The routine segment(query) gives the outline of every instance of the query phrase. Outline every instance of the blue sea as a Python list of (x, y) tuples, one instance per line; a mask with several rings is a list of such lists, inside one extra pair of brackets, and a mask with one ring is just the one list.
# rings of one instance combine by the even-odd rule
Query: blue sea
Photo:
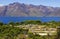
[(55, 21), (60, 21), (60, 17), (0, 17), (0, 22), (6, 23), (13, 22), (20, 22), (26, 20), (39, 20), (43, 22), (46, 22), (54, 20)]

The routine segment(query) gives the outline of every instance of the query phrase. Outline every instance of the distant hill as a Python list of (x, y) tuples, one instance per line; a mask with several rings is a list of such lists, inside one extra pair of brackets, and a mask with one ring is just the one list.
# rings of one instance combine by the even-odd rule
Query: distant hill
[(25, 4), (20, 4), (22, 3), (14, 2), (16, 3), (12, 3), (8, 5), (4, 6), (0, 6), (0, 16), (5, 16), (9, 17), (7, 16), (14, 17), (60, 17), (60, 8), (58, 7), (52, 7), (41, 5), (35, 5), (29, 4), (31, 5)]

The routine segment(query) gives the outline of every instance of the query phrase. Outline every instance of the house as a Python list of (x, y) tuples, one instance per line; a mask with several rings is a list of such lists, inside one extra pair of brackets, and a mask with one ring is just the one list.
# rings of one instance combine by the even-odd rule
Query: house
[(29, 32), (32, 32), (34, 34), (45, 35), (49, 35), (47, 34), (51, 35), (55, 35), (57, 31), (57, 29), (55, 28), (50, 28), (45, 26), (39, 25), (41, 26), (34, 26), (29, 29)]

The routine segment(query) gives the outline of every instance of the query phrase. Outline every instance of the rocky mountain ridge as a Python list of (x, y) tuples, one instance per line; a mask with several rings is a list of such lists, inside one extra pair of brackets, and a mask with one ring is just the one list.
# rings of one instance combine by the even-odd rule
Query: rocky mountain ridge
[(4, 6), (0, 6), (0, 16), (4, 16), (9, 17), (7, 16), (12, 17), (60, 17), (60, 8), (58, 7), (52, 7), (40, 5), (31, 5), (33, 4), (28, 5), (23, 3), (23, 4), (16, 2), (14, 3), (12, 3), (8, 5)]

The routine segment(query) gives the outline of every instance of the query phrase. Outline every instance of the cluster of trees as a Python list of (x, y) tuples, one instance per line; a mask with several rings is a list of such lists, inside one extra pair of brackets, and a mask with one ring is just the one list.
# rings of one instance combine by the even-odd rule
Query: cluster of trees
[(41, 24), (41, 21), (39, 20), (29, 20), (25, 21), (19, 23), (21, 24)]
[(27, 34), (28, 30), (26, 29), (22, 29), (14, 27), (8, 26), (3, 26), (5, 25), (1, 26), (0, 27), (0, 39), (14, 39), (20, 34)]
[[(60, 26), (60, 22), (51, 21), (49, 22), (42, 22), (38, 20), (30, 20), (26, 21), (20, 22), (13, 23), (15, 22), (10, 22), (7, 24), (3, 24), (5, 23), (0, 22), (0, 39), (17, 39), (18, 35), (21, 35), (21, 34), (24, 35), (29, 35), (27, 36), (29, 37), (25, 38), (24, 37), (20, 39), (24, 39), (60, 39), (60, 28), (58, 29), (57, 30), (57, 35), (55, 36), (48, 36), (50, 35), (45, 36), (41, 36), (37, 34), (34, 35), (33, 33), (29, 33), (28, 30), (29, 29), (25, 29), (14, 27), (12, 27), (17, 25), (30, 24), (35, 24), (42, 25), (46, 25), (50, 27), (55, 27)], [(11, 24), (12, 26), (10, 26)], [(20, 37), (21, 37), (22, 36), (20, 36)]]
[[(46, 25), (50, 27), (55, 27), (60, 26), (60, 22), (52, 21), (47, 22), (43, 22), (39, 20), (26, 20), (28, 21), (16, 22), (10, 22), (4, 25), (9, 25), (15, 26), (20, 25), (26, 24), (24, 25), (31, 24), (35, 24), (42, 25)], [(0, 24), (1, 26), (5, 24), (2, 23), (1, 21)]]

